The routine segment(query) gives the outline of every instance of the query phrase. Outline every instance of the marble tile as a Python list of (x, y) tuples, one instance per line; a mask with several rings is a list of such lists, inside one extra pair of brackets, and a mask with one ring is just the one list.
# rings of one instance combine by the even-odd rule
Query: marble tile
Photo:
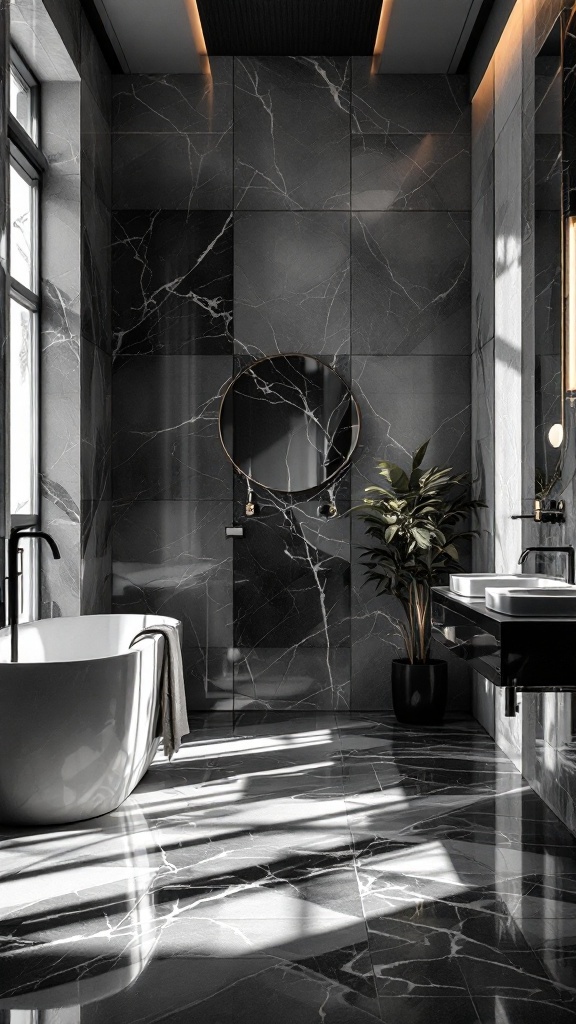
[(43, 440), (41, 451), (41, 482), (42, 492), (51, 498), (71, 521), (79, 522), (78, 511), (81, 490), (79, 474), (81, 442), (80, 381), (80, 340), (78, 336), (66, 336), (74, 321), (73, 317), (66, 317), (67, 311), (65, 307), (60, 310), (62, 317), (62, 334), (49, 331), (44, 335), (40, 353), (41, 361), (43, 403), (41, 407), (40, 421)]
[(476, 571), (493, 571), (494, 559), (493, 541), (495, 500), (494, 486), (494, 341), (493, 338), (482, 347), (475, 347), (472, 358), (472, 393), (473, 397), (471, 423), (472, 443), (472, 466), (473, 490), (474, 496), (484, 501), (487, 507), (477, 510), (476, 528), (479, 534), (472, 541), (473, 564)]
[(302, 711), (347, 709), (349, 705), (350, 683), (350, 653), (347, 647), (310, 647), (295, 645), (291, 648), (269, 648), (262, 646), (238, 650), (233, 669), (234, 710), (276, 710), (289, 709)]
[(431, 996), (399, 995), (389, 996), (379, 992), (378, 997), (383, 1021), (398, 1021), (398, 1024), (417, 1024), (421, 1021), (425, 1021), (429, 1024), (443, 1024), (447, 1019), (456, 1024), (478, 1024), (474, 1005), (471, 999), (464, 997), (457, 997), (438, 998)]
[(232, 209), (232, 134), (230, 130), (217, 133), (173, 134), (165, 133), (114, 133), (112, 138), (113, 202), (114, 209), (227, 210)]
[(80, 74), (83, 86), (90, 90), (91, 94), (107, 124), (109, 129), (111, 121), (112, 99), (112, 86), (110, 69), (86, 15), (82, 11), (80, 30), (81, 45)]
[(430, 132), (448, 134), (466, 133), (470, 126), (470, 105), (468, 99), (468, 81), (465, 75), (412, 75), (394, 74), (371, 75), (371, 57), (355, 57), (352, 61), (352, 132), (378, 134), (417, 134)]
[(111, 218), (109, 206), (101, 200), (97, 193), (83, 183), (82, 188), (82, 233), (81, 318), (82, 336), (109, 354), (112, 346), (111, 295)]
[(234, 322), (236, 351), (256, 357), (281, 352), (301, 352), (324, 356), (348, 352), (350, 343), (350, 244), (348, 215), (337, 212), (314, 212), (290, 213), (275, 211), (236, 214), (234, 229), (235, 268), (234, 273)]
[(112, 155), (109, 122), (102, 113), (90, 89), (82, 82), (81, 89), (81, 169), (83, 182), (103, 200), (109, 208), (112, 192)]
[(111, 500), (111, 436), (111, 364), (110, 357), (100, 349), (83, 339), (81, 345), (81, 489), (82, 499), (91, 500)]
[(51, 83), (58, 81), (78, 81), (78, 73), (80, 62), (80, 11), (74, 0), (65, 0), (60, 6), (56, 0), (48, 0), (45, 6), (40, 0), (18, 0), (17, 4), (10, 4), (10, 35), (19, 51), (28, 55), (40, 80)]
[[(290, 498), (258, 491), (258, 517), (244, 521), (244, 538), (234, 542), (235, 606), (235, 636), (238, 647), (278, 647), (293, 650), (300, 647), (345, 647), (350, 639), (350, 524), (348, 516), (326, 521), (317, 516), (318, 499), (295, 504)], [(237, 506), (235, 521), (241, 521), (242, 503), (246, 498), (243, 494)]]
[[(232, 645), (233, 637), (233, 624), (231, 613), (227, 611), (226, 629), (219, 639), (230, 643), (227, 647), (209, 646), (213, 643), (209, 634), (206, 643), (201, 643), (199, 639), (186, 647), (186, 688), (188, 708), (197, 711), (209, 710), (219, 715), (228, 714), (232, 715), (234, 706), (232, 677), (235, 654), (235, 649)], [(232, 584), (230, 582), (230, 604), (233, 599)]]
[[(144, 1020), (188, 1021), (193, 1011), (209, 1022), (253, 1020), (255, 1010), (283, 1021), (395, 1021), (406, 1024), (538, 1022), (551, 1011), (560, 1022), (573, 1019), (576, 988), (572, 950), (576, 931), (576, 877), (562, 868), (573, 861), (574, 838), (525, 785), (518, 771), (471, 718), (454, 719), (432, 730), (409, 730), (383, 715), (245, 713), (232, 720), (223, 715), (193, 720), (193, 731), (171, 763), (160, 754), (133, 795), (115, 813), (72, 826), (1, 830), (0, 842), (1, 931), (0, 994), (2, 1012), (49, 1010), (55, 1021), (83, 1020), (83, 1024), (135, 1024)], [(379, 840), (366, 826), (379, 817), (406, 815), (420, 792), (420, 833)], [(433, 835), (421, 811), (452, 800), (452, 837)], [(492, 805), (492, 830), (470, 819), (480, 799)], [(455, 839), (457, 827), (476, 836)]]
[(470, 139), (467, 135), (402, 134), (365, 134), (352, 136), (352, 210), (444, 210), (453, 211), (470, 209)]
[(552, 1005), (550, 1000), (538, 998), (533, 1001), (521, 993), (517, 998), (513, 995), (493, 996), (476, 996), (474, 1000), (474, 1007), (477, 1013), (480, 1024), (538, 1024), (547, 1013), (552, 1012), (559, 1024), (569, 1024), (574, 1018), (574, 1009), (570, 1006), (564, 1006), (556, 1000)]
[(41, 481), (41, 514), (42, 528), (53, 537), (61, 553), (61, 560), (55, 561), (44, 554), (40, 567), (41, 618), (79, 615), (81, 606), (81, 574), (80, 557), (81, 545), (80, 522), (80, 509), (70, 500), (69, 496), (51, 481)]
[(535, 154), (535, 201), (537, 210), (550, 210), (555, 211), (558, 219), (561, 205), (561, 143), (560, 136), (549, 134), (538, 134), (534, 136)]
[(110, 612), (112, 592), (112, 509), (110, 500), (97, 500), (83, 499), (81, 503), (81, 554), (82, 564), (81, 587), (81, 614), (105, 614)]
[[(427, 464), (448, 464), (461, 471), (469, 469), (469, 431), (470, 399), (469, 358), (462, 356), (352, 356), (353, 391), (363, 411), (362, 431), (352, 471), (353, 497), (363, 497), (364, 488), (375, 481), (374, 463), (378, 458), (402, 461), (430, 436), (431, 442), (427, 456)], [(413, 410), (417, 408), (419, 415), (415, 418)]]
[(81, 237), (80, 214), (81, 210), (80, 91), (78, 83), (47, 83), (44, 88), (43, 130), (41, 138), (42, 148), (48, 163), (48, 169), (43, 178), (43, 199), (41, 212), (44, 321), (48, 320), (49, 324), (45, 330), (62, 332), (64, 323), (67, 335), (77, 332), (77, 317), (80, 311), (80, 253)]
[[(82, 20), (82, 11), (73, 0), (46, 0), (45, 9), (57, 31), (76, 67), (79, 71), (81, 62)], [(24, 6), (29, 6), (26, 2)]]
[(372, 212), (355, 214), (352, 223), (352, 316), (353, 350), (355, 354), (442, 355), (470, 353), (470, 279), (469, 218), (466, 214), (435, 212)]
[(113, 131), (124, 133), (143, 132), (178, 134), (227, 132), (232, 126), (233, 97), (232, 92), (232, 57), (210, 56), (211, 75), (186, 74), (170, 75), (114, 75), (112, 79), (113, 99)]
[(136, 356), (122, 357), (115, 363), (113, 377), (113, 486), (115, 499), (214, 499), (229, 497), (232, 478), (232, 468), (223, 451), (218, 434), (219, 392), (230, 376), (232, 360), (225, 356)]
[(494, 122), (495, 140), (499, 137), (519, 98), (522, 94), (523, 50), (523, 5), (511, 9), (510, 16), (506, 22), (494, 53), (494, 87), (496, 100), (494, 111), (495, 115)]
[(265, 1018), (272, 1013), (277, 1024), (290, 1024), (296, 1018), (304, 1024), (315, 1024), (319, 1016), (328, 1024), (339, 1024), (344, 1021), (354, 1024), (372, 1024), (380, 1019), (367, 955), (359, 948), (351, 946), (340, 951), (324, 952), (297, 960), (281, 960), (264, 956), (248, 961), (234, 958), (220, 959), (215, 963), (188, 958), (156, 961), (136, 988), (107, 1000), (103, 1017), (104, 1004), (89, 1006), (83, 1011), (87, 1024), (131, 1024), (149, 1013), (150, 997), (162, 993), (158, 1000), (159, 1014), (175, 1024), (183, 1024), (189, 1017), (190, 1009), (201, 1014), (206, 1024), (219, 1024), (229, 1017), (232, 1005), (235, 1020), (240, 1024), (250, 1024), (256, 1014)]
[(523, 131), (521, 101), (517, 101), (496, 139), (495, 157), (495, 361), (494, 410), (495, 438), (495, 571), (507, 571), (515, 565), (522, 546), (521, 522), (512, 520), (511, 516), (523, 510), (522, 471), (523, 455), (522, 430), (523, 385), (522, 372), (522, 174), (522, 135)]
[(183, 647), (186, 672), (187, 696), (191, 708), (206, 706), (207, 693), (198, 690), (202, 681), (199, 660), (206, 659), (213, 664), (215, 650), (232, 648), (232, 549), (224, 529), (231, 521), (231, 502), (210, 500), (196, 501), (139, 501), (122, 503), (116, 499), (114, 504), (113, 565), (113, 609), (117, 612), (147, 611), (176, 617), (182, 621), (184, 630)]
[(350, 200), (350, 152), (349, 59), (344, 57), (239, 57), (235, 58), (234, 97), (234, 182), (235, 208), (269, 210), (328, 210), (348, 208)]
[[(534, 5), (533, 15), (534, 33), (533, 41), (534, 49), (534, 53), (538, 53), (546, 40), (556, 20), (564, 6), (562, 0), (537, 0)], [(529, 17), (531, 13), (528, 7), (527, 15)]]
[(473, 208), (471, 215), (471, 251), (474, 255), (471, 290), (472, 328), (472, 348), (478, 350), (494, 337), (494, 319), (495, 315), (494, 278), (495, 254), (494, 235), (494, 197), (492, 192), (486, 191)]
[(494, 62), (491, 61), (474, 95), (471, 105), (471, 184), (472, 208), (476, 205), (481, 198), (493, 191), (494, 135)]
[(114, 348), (116, 353), (203, 355), (229, 353), (233, 348), (232, 329), (232, 215), (224, 212), (155, 210), (118, 212), (114, 218), (114, 295)]
[(80, 550), (81, 546), (81, 207), (80, 90), (77, 82), (48, 83), (44, 94), (42, 146), (50, 166), (43, 180), (42, 224), (41, 340), (40, 467), (40, 506), (42, 527), (54, 536), (63, 557), (56, 563), (43, 552), (41, 563), (41, 607), (43, 616), (79, 614), (81, 586)]

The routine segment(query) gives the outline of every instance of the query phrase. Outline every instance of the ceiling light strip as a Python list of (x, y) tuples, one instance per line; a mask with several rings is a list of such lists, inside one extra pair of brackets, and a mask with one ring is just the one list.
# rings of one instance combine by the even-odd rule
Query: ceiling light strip
[(377, 74), (379, 71), (391, 15), (393, 6), (394, 0), (383, 0), (377, 32), (371, 69), (371, 74)]
[(197, 52), (202, 73), (210, 75), (211, 71), (204, 34), (197, 3), (197, 0), (184, 0), (190, 23), (195, 48)]

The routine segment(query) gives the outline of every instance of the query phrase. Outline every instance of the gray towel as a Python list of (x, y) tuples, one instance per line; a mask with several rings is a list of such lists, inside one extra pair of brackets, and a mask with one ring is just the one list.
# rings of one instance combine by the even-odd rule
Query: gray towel
[(170, 759), (180, 747), (182, 737), (190, 731), (187, 715), (183, 667), (179, 636), (177, 627), (167, 624), (161, 624), (143, 628), (131, 641), (130, 647), (140, 638), (147, 635), (161, 634), (165, 639), (163, 660), (161, 674), (161, 722), (164, 754)]

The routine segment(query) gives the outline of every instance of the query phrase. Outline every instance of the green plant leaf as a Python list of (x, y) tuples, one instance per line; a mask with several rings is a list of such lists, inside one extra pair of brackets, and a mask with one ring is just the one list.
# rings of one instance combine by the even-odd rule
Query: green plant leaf
[(419, 548), (425, 549), (429, 547), (431, 542), (431, 535), (429, 531), (419, 527), (412, 527), (410, 531)]
[(412, 469), (414, 470), (419, 468), (422, 463), (427, 451), (430, 442), (430, 438), (422, 444), (412, 456)]
[(405, 492), (409, 490), (409, 481), (405, 472), (399, 467), (389, 463), (386, 467), (381, 469), (381, 475), (388, 479), (395, 490), (401, 492)]

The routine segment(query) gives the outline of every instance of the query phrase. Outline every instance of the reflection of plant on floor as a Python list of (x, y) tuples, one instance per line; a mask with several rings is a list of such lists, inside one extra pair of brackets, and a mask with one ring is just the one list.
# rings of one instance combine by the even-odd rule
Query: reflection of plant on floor
[(485, 505), (469, 497), (470, 483), (469, 475), (453, 473), (452, 468), (434, 466), (426, 470), (420, 469), (429, 445), (428, 440), (413, 455), (409, 473), (390, 461), (377, 461), (376, 468), (386, 482), (383, 486), (369, 486), (362, 504), (353, 509), (366, 524), (366, 532), (373, 542), (362, 549), (366, 580), (375, 583), (377, 593), (392, 595), (401, 604), (406, 620), (400, 627), (408, 660), (411, 664), (426, 664), (429, 660), (431, 634), (430, 587), (443, 582), (447, 573), (462, 571), (457, 543), (476, 535), (476, 531), (461, 528), (472, 512)]

